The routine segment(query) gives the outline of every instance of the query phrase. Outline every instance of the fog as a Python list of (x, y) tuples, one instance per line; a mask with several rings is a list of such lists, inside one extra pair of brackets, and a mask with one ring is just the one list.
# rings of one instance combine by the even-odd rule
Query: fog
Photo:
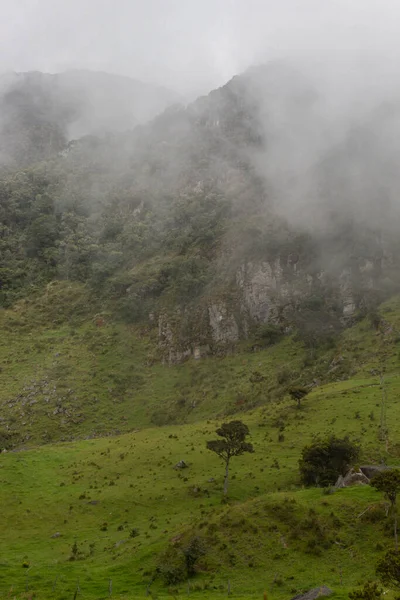
[[(248, 80), (248, 95), (258, 94), (258, 127), (264, 138), (264, 146), (249, 156), (255, 168), (264, 180), (275, 209), (298, 225), (327, 223), (327, 207), (348, 216), (356, 212), (370, 222), (381, 219), (380, 203), (385, 196), (386, 207), (397, 207), (400, 186), (397, 182), (396, 157), (400, 150), (399, 115), (390, 105), (400, 105), (398, 20), (400, 8), (396, 0), (282, 0), (278, 3), (274, 0), (149, 0), (145, 3), (134, 0), (70, 0), (22, 0), (15, 5), (3, 5), (0, 23), (1, 45), (0, 71), (39, 71), (50, 73), (87, 69), (121, 75), (164, 87), (169, 92), (162, 98), (158, 87), (142, 93), (140, 103), (138, 88), (126, 89), (125, 83), (90, 83), (85, 71), (59, 79), (59, 90), (64, 94), (60, 81), (87, 82), (91, 89), (84, 106), (80, 97), (79, 115), (68, 126), (67, 139), (104, 130), (130, 129), (152, 117), (177, 99), (189, 102), (256, 64), (282, 64), (282, 88), (272, 91), (281, 74), (260, 91), (260, 85)], [(331, 172), (341, 170), (333, 185), (324, 167), (326, 162)], [(173, 173), (184, 169), (184, 165), (173, 165)], [(12, 97), (8, 104), (14, 109)]]
[(1, 51), (0, 71), (23, 71), (36, 70), (52, 72), (84, 68), (111, 72), (161, 84), (190, 97), (220, 85), (232, 76), (253, 64), (280, 58), (292, 60), (306, 59), (323, 72), (340, 75), (343, 93), (365, 83), (365, 76), (370, 83), (377, 78), (379, 83), (396, 72), (399, 46), (398, 32), (399, 4), (394, 0), (280, 0), (149, 0), (143, 2), (136, 0), (20, 0), (16, 3), (2, 3), (0, 26)]
[[(15, 5), (2, 6), (0, 68), (0, 151), (0, 167), (7, 174), (26, 169), (28, 178), (45, 171), (55, 214), (61, 223), (54, 252), (61, 277), (98, 278), (98, 283), (120, 273), (122, 296), (130, 289), (139, 315), (143, 289), (165, 290), (171, 284), (177, 296), (204, 293), (215, 285), (230, 286), (247, 261), (282, 260), (277, 272), (296, 272), (298, 260), (317, 277), (326, 272), (347, 289), (347, 273), (354, 274), (358, 291), (380, 285), (381, 271), (398, 289), (398, 231), (400, 227), (400, 103), (398, 26), (400, 9), (394, 0), (202, 0), (149, 0), (145, 3), (132, 0), (22, 0)], [(131, 279), (132, 268), (161, 255), (167, 257), (167, 276), (162, 266), (149, 274), (137, 272), (137, 289)], [(362, 275), (367, 268), (378, 274), (375, 283)], [(354, 308), (358, 303), (348, 292), (345, 301)], [(47, 243), (42, 221), (36, 224)], [(81, 266), (80, 255), (88, 257), (85, 269)], [(68, 225), (71, 211), (77, 225)]]

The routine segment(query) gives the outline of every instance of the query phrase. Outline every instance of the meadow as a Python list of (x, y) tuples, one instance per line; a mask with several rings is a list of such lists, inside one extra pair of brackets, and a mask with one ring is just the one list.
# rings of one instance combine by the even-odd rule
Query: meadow
[[(367, 486), (337, 490), (305, 489), (300, 485), (298, 463), (303, 447), (318, 437), (347, 435), (362, 446), (361, 463), (400, 465), (398, 396), (400, 384), (397, 328), (400, 324), (400, 302), (397, 297), (380, 308), (383, 324), (375, 330), (366, 318), (342, 334), (335, 347), (322, 349), (310, 360), (309, 351), (290, 335), (274, 346), (253, 352), (244, 344), (234, 355), (168, 366), (155, 359), (152, 334), (107, 321), (100, 329), (94, 319), (72, 320), (64, 315), (50, 322), (42, 318), (38, 305), (1, 314), (0, 389), (3, 446), (14, 445), (0, 455), (0, 553), (0, 596), (7, 598), (79, 599), (167, 597), (220, 598), (264, 598), (288, 598), (316, 586), (328, 585), (340, 599), (362, 582), (374, 578), (376, 561), (392, 543), (391, 521), (386, 515), (382, 494)], [(229, 502), (222, 502), (223, 464), (217, 456), (206, 449), (206, 441), (215, 438), (215, 428), (234, 417), (247, 423), (255, 452), (232, 459)], [(202, 538), (206, 551), (191, 581), (168, 585), (156, 574), (161, 555), (179, 541), (195, 537)], [(299, 408), (284, 390), (291, 381), (315, 382)], [(189, 465), (186, 469), (173, 468), (182, 459)]]

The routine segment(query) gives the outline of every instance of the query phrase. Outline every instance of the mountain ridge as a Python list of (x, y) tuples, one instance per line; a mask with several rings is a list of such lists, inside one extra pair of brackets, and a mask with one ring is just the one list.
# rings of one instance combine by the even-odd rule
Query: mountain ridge
[[(331, 335), (399, 289), (397, 225), (399, 218), (397, 191), (400, 187), (392, 151), (394, 141), (388, 137), (388, 121), (396, 123), (397, 111), (377, 119), (375, 112), (356, 129), (350, 124), (332, 147), (320, 137), (321, 101), (311, 82), (300, 73), (280, 63), (254, 68), (185, 107), (176, 105), (129, 132), (111, 134), (102, 138), (87, 136), (70, 145), (68, 151), (23, 174), (3, 180), (4, 209), (10, 206), (11, 232), (4, 241), (5, 248), (22, 242), (23, 252), (15, 257), (20, 268), (30, 262), (29, 281), (35, 268), (47, 282), (53, 277), (87, 282), (104, 307), (112, 307), (117, 317), (158, 327), (159, 343), (171, 363), (189, 356), (228, 352), (242, 339), (251, 338), (266, 325), (281, 331), (302, 330), (311, 345)], [(12, 298), (25, 278), (10, 279), (10, 262), (4, 262), (3, 298)], [(16, 219), (15, 202), (25, 212), (25, 219)], [(384, 198), (386, 211), (377, 210), (376, 197)]]
[(163, 87), (141, 82), (127, 77), (100, 72), (76, 70), (59, 73), (24, 72), (4, 74), (0, 79), (0, 103), (2, 128), (0, 134), (0, 147), (3, 163), (14, 167), (25, 166), (44, 159), (48, 159), (63, 148), (68, 140), (86, 135), (103, 135), (108, 132), (129, 129), (153, 117), (168, 105), (178, 100), (179, 96)]

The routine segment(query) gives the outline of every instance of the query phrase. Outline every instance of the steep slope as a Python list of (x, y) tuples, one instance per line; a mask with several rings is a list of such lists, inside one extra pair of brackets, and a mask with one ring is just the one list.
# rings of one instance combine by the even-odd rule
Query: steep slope
[[(33, 282), (39, 285), (57, 278), (88, 283), (93, 298), (119, 318), (157, 329), (165, 360), (175, 363), (193, 355), (200, 356), (230, 352), (240, 340), (257, 336), (266, 325), (281, 331), (301, 330), (307, 343), (312, 346), (333, 336), (349, 322), (398, 290), (399, 239), (398, 180), (396, 141), (390, 133), (397, 123), (398, 107), (386, 112), (375, 107), (340, 128), (340, 135), (336, 135), (336, 116), (328, 113), (312, 83), (287, 65), (277, 64), (250, 70), (186, 108), (175, 106), (135, 131), (99, 139), (91, 136), (70, 144), (63, 154), (41, 166), (4, 177), (1, 186), (4, 235), (2, 239), (2, 302), (7, 306), (26, 294)], [(376, 209), (384, 200), (385, 210)]]
[[(119, 434), (143, 427), (195, 422), (202, 419), (242, 414), (262, 405), (278, 411), (291, 404), (287, 391), (290, 386), (307, 386), (318, 405), (324, 398), (333, 405), (353, 387), (362, 390), (363, 395), (379, 390), (379, 375), (384, 372), (392, 395), (398, 387), (398, 344), (400, 327), (399, 302), (396, 298), (381, 308), (381, 313), (375, 313), (319, 348), (309, 348), (295, 335), (276, 336), (276, 331), (266, 330), (263, 335), (241, 344), (233, 355), (189, 360), (179, 365), (162, 364), (163, 349), (159, 347), (156, 331), (144, 326), (133, 326), (113, 321), (112, 316), (90, 305), (87, 288), (76, 284), (61, 283), (48, 285), (44, 296), (28, 301), (21, 301), (13, 308), (0, 313), (0, 408), (0, 446), (9, 449), (30, 447), (45, 443)], [(332, 389), (323, 386), (336, 383)]]

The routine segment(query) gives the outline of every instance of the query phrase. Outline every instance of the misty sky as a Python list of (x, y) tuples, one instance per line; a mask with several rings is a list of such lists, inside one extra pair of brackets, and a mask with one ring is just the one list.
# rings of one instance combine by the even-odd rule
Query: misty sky
[(348, 76), (353, 76), (350, 65), (361, 64), (365, 70), (376, 66), (376, 73), (381, 73), (383, 63), (388, 72), (397, 61), (400, 45), (399, 34), (400, 4), (398, 0), (17, 0), (13, 2), (0, 0), (0, 71), (16, 71), (37, 70), (55, 72), (73, 68), (87, 68), (117, 73), (165, 85), (183, 93), (192, 94), (205, 91), (223, 83), (233, 75), (252, 64), (276, 58), (310, 58), (322, 64), (329, 59), (333, 69), (348, 71)]

